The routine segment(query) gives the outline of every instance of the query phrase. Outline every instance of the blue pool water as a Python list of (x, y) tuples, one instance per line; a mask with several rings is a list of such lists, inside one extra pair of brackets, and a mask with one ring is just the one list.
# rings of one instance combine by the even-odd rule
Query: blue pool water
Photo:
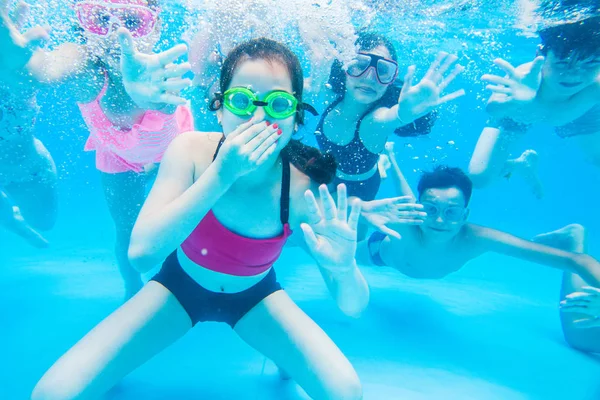
[[(360, 320), (347, 319), (336, 309), (314, 264), (308, 256), (293, 248), (285, 250), (275, 269), (290, 296), (330, 335), (355, 366), (363, 384), (366, 400), (408, 399), (547, 400), (590, 400), (600, 398), (600, 359), (568, 348), (562, 336), (557, 309), (561, 272), (490, 253), (468, 264), (464, 269), (440, 281), (413, 281), (388, 268), (362, 268), (371, 288), (371, 304)], [(59, 170), (60, 215), (56, 228), (48, 234), (51, 248), (35, 250), (0, 230), (0, 344), (0, 399), (26, 400), (36, 382), (55, 360), (103, 318), (121, 304), (123, 292), (113, 253), (114, 231), (104, 200), (92, 153), (81, 151), (87, 135), (76, 107), (54, 108), (57, 99), (67, 95), (60, 92), (40, 100), (42, 111), (36, 133), (52, 153)], [(281, 381), (273, 364), (241, 341), (226, 325), (204, 323), (129, 376), (106, 396), (111, 399), (306, 399), (306, 395), (292, 381)], [(531, 131), (518, 151), (534, 147), (540, 155), (540, 177), (545, 187), (545, 199), (536, 201), (518, 177), (474, 193), (470, 221), (508, 231), (524, 238), (579, 222), (588, 228), (590, 253), (599, 258), (600, 222), (597, 206), (600, 193), (600, 172), (585, 161), (574, 142), (557, 138), (550, 130), (539, 127)], [(483, 84), (475, 80), (495, 56), (513, 57), (513, 61), (524, 62), (532, 57), (537, 41), (512, 32), (499, 34), (507, 46), (494, 55), (497, 44), (461, 51), (461, 61), (472, 67), (452, 85), (466, 88), (467, 95), (441, 110), (441, 119), (428, 138), (396, 140), (398, 159), (411, 184), (416, 184), (420, 171), (441, 162), (465, 168), (486, 119), (483, 107)], [(433, 58), (434, 50), (416, 61), (421, 69)], [(385, 181), (379, 197), (394, 195), (390, 183)], [(438, 38), (422, 48), (435, 49), (445, 41)], [(448, 21), (455, 27), (460, 20), (455, 12)], [(395, 32), (397, 44), (405, 37)]]

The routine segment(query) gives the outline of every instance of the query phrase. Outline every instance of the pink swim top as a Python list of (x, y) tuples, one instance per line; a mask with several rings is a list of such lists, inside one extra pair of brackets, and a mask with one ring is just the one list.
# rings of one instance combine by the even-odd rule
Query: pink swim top
[(86, 104), (78, 104), (80, 111), (87, 126), (90, 131), (90, 135), (84, 147), (84, 151), (96, 151), (96, 166), (100, 171), (108, 173), (116, 173), (129, 171), (142, 172), (145, 165), (160, 162), (170, 142), (180, 133), (193, 130), (193, 119), (190, 111), (187, 107), (179, 106), (173, 115), (151, 110), (145, 112), (139, 123), (135, 124), (129, 129), (122, 129), (114, 125), (105, 114), (100, 105), (100, 101), (106, 92), (108, 85), (108, 78), (106, 78), (103, 89), (95, 100)]
[[(239, 276), (252, 276), (260, 274), (268, 270), (279, 257), (288, 238), (292, 232), (289, 226), (289, 203), (290, 169), (289, 162), (283, 157), (283, 170), (280, 205), (280, 218), (283, 225), (283, 233), (277, 237), (265, 239), (257, 239), (245, 237), (232, 232), (220, 223), (211, 209), (185, 241), (181, 244), (181, 249), (189, 259), (201, 266), (214, 271)], [(217, 148), (217, 153), (223, 141), (223, 137)]]

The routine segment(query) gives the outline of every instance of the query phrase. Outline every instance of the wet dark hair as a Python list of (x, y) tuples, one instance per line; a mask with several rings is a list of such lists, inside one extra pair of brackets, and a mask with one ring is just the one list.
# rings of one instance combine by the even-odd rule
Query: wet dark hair
[(581, 60), (596, 56), (600, 56), (600, 16), (596, 16), (572, 23), (567, 23), (542, 29), (538, 33), (541, 39), (541, 44), (540, 53), (545, 56), (550, 50), (560, 59), (564, 59), (572, 55), (577, 59)]
[[(241, 43), (230, 52), (223, 62), (220, 75), (220, 93), (216, 94), (208, 107), (214, 111), (221, 107), (221, 95), (229, 88), (235, 72), (242, 62), (251, 59), (261, 59), (272, 63), (277, 61), (286, 67), (291, 78), (293, 94), (301, 105), (302, 103), (304, 79), (301, 65), (296, 55), (283, 44), (267, 38), (258, 38)], [(317, 149), (306, 145), (297, 140), (291, 139), (283, 151), (293, 165), (312, 179), (318, 183), (331, 183), (334, 179), (337, 166), (335, 159), (332, 155), (322, 153)], [(298, 109), (296, 116), (296, 121), (300, 126), (304, 121), (304, 110)]]
[[(358, 37), (355, 43), (359, 50), (367, 52), (380, 46), (384, 46), (390, 54), (392, 60), (397, 61), (397, 53), (393, 44), (390, 39), (380, 34), (367, 31), (358, 32)], [(428, 134), (431, 130), (438, 116), (438, 112), (435, 110), (429, 114), (419, 118), (412, 123), (395, 129), (394, 133), (401, 137), (413, 137)], [(391, 107), (397, 104), (402, 88), (403, 82), (400, 81), (390, 84), (380, 99), (372, 103), (360, 117), (360, 121), (366, 116), (379, 107)], [(333, 92), (341, 97), (345, 96), (346, 90), (346, 82), (347, 76), (343, 68), (342, 62), (336, 59), (332, 65), (328, 82)]]
[(458, 188), (462, 193), (465, 199), (465, 206), (468, 206), (472, 193), (472, 189), (473, 185), (471, 179), (459, 168), (446, 166), (438, 166), (432, 171), (423, 173), (418, 184), (418, 191), (419, 199), (426, 190), (431, 189), (444, 189), (454, 187)]

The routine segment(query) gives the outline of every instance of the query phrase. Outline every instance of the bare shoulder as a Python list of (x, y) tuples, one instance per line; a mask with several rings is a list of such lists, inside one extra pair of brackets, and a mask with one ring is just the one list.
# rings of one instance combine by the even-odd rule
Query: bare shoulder
[(211, 164), (219, 142), (223, 134), (216, 132), (210, 132), (190, 131), (178, 135), (170, 144), (165, 155), (166, 159), (175, 161), (186, 160), (193, 163), (196, 171), (196, 177), (200, 174)]

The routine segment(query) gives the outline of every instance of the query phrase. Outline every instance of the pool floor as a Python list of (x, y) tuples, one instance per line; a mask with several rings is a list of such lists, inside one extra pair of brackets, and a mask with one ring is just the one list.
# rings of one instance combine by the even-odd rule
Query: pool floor
[[(449, 399), (506, 400), (529, 399), (583, 400), (600, 398), (600, 358), (570, 349), (562, 338), (557, 310), (559, 272), (497, 256), (484, 256), (458, 273), (441, 281), (419, 281), (406, 278), (387, 268), (362, 268), (371, 286), (371, 302), (363, 317), (357, 320), (346, 318), (335, 307), (315, 266), (298, 249), (288, 249), (276, 266), (280, 280), (292, 298), (321, 325), (353, 363), (363, 383), (365, 399)], [(0, 306), (2, 321), (0, 340), (3, 344), (0, 380), (0, 399), (26, 400), (36, 381), (57, 358), (91, 328), (120, 304), (122, 289), (110, 248), (64, 246), (42, 251), (23, 251), (17, 246), (9, 256), (5, 251), (0, 260)], [(206, 323), (199, 325), (179, 341), (127, 377), (107, 395), (107, 399), (262, 399), (308, 399), (293, 381), (281, 381), (273, 364), (244, 343), (224, 324)]]

